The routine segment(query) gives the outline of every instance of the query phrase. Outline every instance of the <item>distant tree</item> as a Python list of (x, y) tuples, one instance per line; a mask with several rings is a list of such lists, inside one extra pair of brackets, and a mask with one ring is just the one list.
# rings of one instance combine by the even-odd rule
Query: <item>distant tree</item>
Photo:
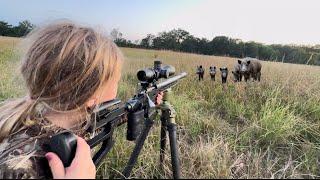
[(313, 64), (318, 65), (320, 65), (320, 54), (316, 54), (314, 57)]
[(270, 60), (274, 57), (275, 57), (275, 52), (273, 48), (272, 47), (261, 44), (259, 44), (258, 47), (258, 57), (259, 59)]
[(13, 25), (9, 25), (7, 22), (1, 21), (0, 22), (0, 34), (1, 36), (5, 36), (9, 34), (11, 30), (12, 26)]
[(186, 31), (181, 29), (174, 29), (168, 32), (162, 32), (158, 34), (158, 36), (153, 39), (153, 44), (154, 48), (159, 49), (169, 49), (177, 51), (181, 51), (181, 45), (184, 40), (188, 38), (189, 34), (190, 33)]
[(200, 41), (200, 39), (198, 38), (193, 37), (195, 36), (190, 35), (188, 36), (184, 39), (182, 40), (181, 45), (181, 49), (179, 50), (186, 52), (196, 53), (200, 53), (201, 52), (199, 48), (198, 49)]
[(259, 49), (259, 45), (256, 43), (252, 41), (248, 42), (247, 41), (244, 45), (244, 55), (247, 57), (260, 58), (258, 57)]
[(4, 21), (0, 21), (0, 35), (2, 36), (6, 36), (21, 37), (27, 35), (34, 27), (35, 26), (28, 21), (26, 20), (18, 23), (20, 24), (17, 26), (13, 26)]
[(229, 38), (225, 36), (218, 36), (214, 38), (210, 43), (210, 45), (212, 49), (213, 54), (216, 55), (228, 55), (229, 51), (230, 51), (229, 49), (230, 41), (229, 43)]
[(155, 36), (151, 34), (147, 34), (147, 37), (143, 38), (140, 43), (140, 46), (143, 48), (148, 48), (146, 49), (150, 48), (153, 48), (153, 41), (155, 37)]
[(122, 47), (126, 47), (137, 48), (140, 46), (136, 43), (138, 42), (134, 43), (133, 42), (122, 37), (124, 35), (119, 31), (120, 30), (115, 28), (110, 32), (110, 36), (111, 38), (114, 42), (115, 43), (119, 46)]
[(118, 40), (116, 39), (121, 39), (122, 37), (122, 33), (118, 30), (120, 29), (114, 28), (113, 28), (110, 33), (111, 39), (114, 41)]
[(186, 31), (181, 29), (176, 29), (178, 30), (173, 30), (168, 33), (172, 33), (176, 40), (176, 42), (180, 44), (188, 38), (190, 38), (190, 36), (189, 32)]
[(198, 42), (197, 49), (198, 53), (208, 55), (213, 55), (210, 53), (212, 53), (211, 51), (209, 42), (210, 42), (209, 40), (205, 38), (201, 38), (201, 40), (200, 38)]
[(237, 57), (242, 58), (244, 55), (244, 43), (239, 39), (231, 39), (230, 37), (229, 42), (229, 55), (233, 57)]
[(175, 38), (171, 33), (165, 32), (160, 32), (158, 36), (153, 39), (153, 45), (155, 48), (156, 49), (164, 49), (179, 50), (178, 44), (175, 39)]
[(16, 35), (16, 36), (21, 37), (27, 35), (34, 27), (34, 25), (32, 24), (27, 20), (23, 21), (18, 23), (20, 24), (18, 26), (14, 27), (14, 31)]

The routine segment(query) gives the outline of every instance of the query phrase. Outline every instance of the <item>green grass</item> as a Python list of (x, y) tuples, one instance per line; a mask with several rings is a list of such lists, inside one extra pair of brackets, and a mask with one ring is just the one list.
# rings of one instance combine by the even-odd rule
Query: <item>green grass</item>
[(19, 68), (20, 58), (19, 54), (15, 48), (17, 43), (17, 39), (13, 38), (6, 38), (0, 37), (0, 101), (2, 101), (8, 98), (18, 97), (24, 95), (25, 93), (25, 88), (24, 88), (22, 79), (20, 75)]
[[(233, 83), (229, 74), (229, 80), (225, 88), (222, 87), (218, 72), (217, 82), (211, 82), (208, 73), (203, 82), (196, 81), (195, 70), (196, 66), (202, 64), (206, 69), (206, 74), (210, 65), (220, 66), (226, 66), (231, 70), (236, 59), (224, 57), (207, 56), (173, 52), (123, 48), (125, 59), (122, 78), (118, 92), (119, 97), (124, 100), (130, 98), (135, 92), (137, 80), (135, 76), (137, 70), (146, 67), (152, 66), (154, 54), (158, 54), (165, 64), (170, 64), (176, 67), (177, 72), (187, 71), (189, 76), (174, 88), (174, 97), (172, 102), (177, 110), (178, 140), (182, 173), (183, 178), (307, 178), (320, 177), (320, 78), (320, 67), (269, 62), (263, 62), (262, 82)], [(170, 152), (167, 151), (164, 171), (159, 170), (159, 122), (157, 121), (148, 138), (133, 172), (131, 177), (142, 178), (171, 178)], [(24, 96), (26, 91), (16, 68), (20, 58), (10, 44), (14, 44), (7, 41), (0, 43), (0, 100), (10, 98)], [(125, 126), (116, 131), (114, 148), (102, 164), (98, 168), (98, 178), (118, 177), (128, 159), (134, 144), (125, 140)]]

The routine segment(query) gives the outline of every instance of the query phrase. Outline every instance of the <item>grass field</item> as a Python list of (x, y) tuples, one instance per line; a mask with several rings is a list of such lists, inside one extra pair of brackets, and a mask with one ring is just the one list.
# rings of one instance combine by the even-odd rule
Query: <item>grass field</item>
[[(196, 66), (202, 64), (207, 70), (211, 64), (218, 67), (227, 66), (230, 70), (237, 61), (233, 58), (197, 55), (167, 51), (160, 51), (122, 48), (125, 58), (121, 84), (118, 93), (119, 97), (124, 100), (130, 98), (135, 91), (137, 82), (135, 75), (137, 70), (146, 67), (152, 66), (155, 53), (166, 64), (170, 64), (176, 67), (177, 72), (187, 71), (189, 76), (174, 88), (174, 97), (172, 102), (177, 110), (178, 138), (182, 175), (185, 178), (315, 178), (320, 177), (320, 67), (269, 62), (263, 62), (261, 82), (237, 83), (232, 82), (230, 72), (226, 88), (222, 87), (220, 78), (215, 82), (210, 81), (208, 73), (206, 73), (204, 82), (197, 82), (195, 72)], [(0, 38), (0, 100), (23, 96), (26, 92), (17, 69), (19, 62), (19, 56), (15, 49), (17, 40), (10, 38)], [(164, 171), (159, 170), (159, 124), (158, 120), (145, 144), (138, 162), (133, 171), (132, 177), (141, 178), (171, 178), (170, 153), (168, 150)], [(125, 140), (125, 128), (120, 128), (116, 133), (116, 142), (113, 149), (104, 162), (98, 169), (98, 177), (105, 178), (118, 176), (128, 159), (134, 144)]]

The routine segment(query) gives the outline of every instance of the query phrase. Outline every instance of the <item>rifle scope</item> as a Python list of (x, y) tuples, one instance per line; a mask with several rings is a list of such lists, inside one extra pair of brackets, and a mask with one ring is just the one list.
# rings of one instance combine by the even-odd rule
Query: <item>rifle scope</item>
[(172, 66), (168, 65), (162, 66), (162, 62), (160, 61), (154, 61), (154, 66), (153, 68), (149, 68), (143, 69), (138, 71), (137, 76), (138, 80), (141, 81), (148, 82), (152, 82), (155, 80), (157, 81), (158, 79), (163, 78), (167, 78), (175, 73), (175, 68)]

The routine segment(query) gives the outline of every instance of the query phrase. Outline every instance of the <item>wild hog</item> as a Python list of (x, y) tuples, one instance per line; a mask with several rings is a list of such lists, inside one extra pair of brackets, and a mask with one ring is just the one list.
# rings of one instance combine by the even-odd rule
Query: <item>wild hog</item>
[(238, 64), (235, 64), (233, 72), (232, 70), (233, 78), (234, 82), (238, 82), (242, 81), (242, 76), (240, 72), (241, 66), (241, 64), (237, 63)]
[(209, 71), (210, 77), (211, 75), (211, 80), (215, 81), (216, 69), (216, 68), (217, 67), (213, 66), (214, 67), (210, 66)]
[(240, 64), (241, 65), (240, 70), (241, 75), (244, 76), (244, 80), (247, 82), (248, 79), (249, 81), (252, 76), (253, 80), (257, 80), (260, 81), (261, 75), (261, 70), (262, 66), (258, 59), (251, 58), (245, 58), (241, 60), (238, 60), (238, 64)]
[(226, 83), (227, 81), (228, 72), (228, 68), (227, 67), (223, 67), (221, 68), (220, 69), (221, 73), (222, 83)]
[(204, 74), (204, 67), (203, 69), (202, 65), (201, 65), (197, 67), (197, 73), (196, 71), (197, 75), (198, 73), (199, 81), (203, 80)]

